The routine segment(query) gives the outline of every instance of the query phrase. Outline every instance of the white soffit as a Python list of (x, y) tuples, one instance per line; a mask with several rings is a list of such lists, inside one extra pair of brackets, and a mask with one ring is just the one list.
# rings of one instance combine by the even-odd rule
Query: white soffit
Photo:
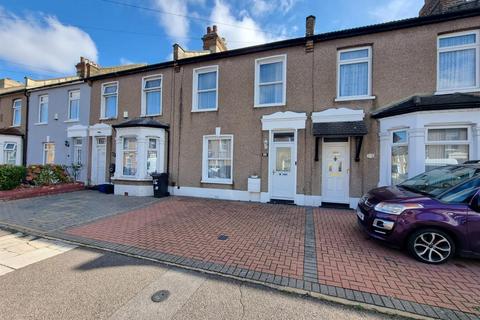
[(89, 128), (89, 135), (92, 136), (111, 136), (112, 134), (112, 128), (110, 125), (101, 123), (99, 123), (94, 125)]
[(75, 126), (68, 127), (67, 130), (67, 136), (68, 138), (79, 137), (86, 137), (88, 134), (88, 128), (87, 126), (77, 125), (73, 125)]
[(269, 130), (292, 129), (305, 129), (307, 116), (306, 113), (299, 113), (287, 111), (288, 112), (278, 112), (270, 115), (266, 115), (262, 117), (261, 122), (262, 120), (262, 130)]
[(348, 122), (361, 121), (365, 118), (365, 114), (363, 110), (357, 110), (346, 108), (333, 108), (320, 112), (312, 112), (312, 119), (313, 123), (318, 123), (339, 122)]

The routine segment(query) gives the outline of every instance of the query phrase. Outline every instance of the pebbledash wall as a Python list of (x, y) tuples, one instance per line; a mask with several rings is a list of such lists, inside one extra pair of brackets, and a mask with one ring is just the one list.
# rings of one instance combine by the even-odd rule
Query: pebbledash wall
[[(90, 111), (90, 86), (81, 79), (57, 85), (44, 87), (30, 90), (28, 143), (27, 158), (27, 164), (41, 164), (52, 163), (66, 166), (71, 168), (72, 164), (81, 164), (77, 180), (87, 183), (87, 173), (89, 166), (89, 159), (88, 130)], [(45, 115), (42, 120), (39, 112), (42, 107)]]
[[(439, 35), (480, 28), (480, 16), (456, 17), (429, 21), (426, 17), (421, 24), (407, 21), (401, 29), (394, 24), (352, 32), (320, 35), (315, 38), (313, 49), (307, 38), (293, 45), (264, 46), (256, 50), (227, 52), (177, 61), (175, 67), (164, 64), (153, 70), (139, 69), (111, 77), (92, 78), (92, 110), (89, 123), (107, 138), (106, 168), (120, 155), (115, 145), (115, 131), (108, 126), (139, 117), (141, 112), (142, 77), (154, 74), (162, 74), (162, 114), (152, 118), (170, 126), (170, 158), (164, 163), (169, 163), (171, 189), (172, 194), (226, 199), (267, 202), (288, 189), (275, 191), (273, 153), (287, 139), (292, 149), (292, 187), (291, 200), (300, 205), (319, 205), (323, 202), (342, 202), (354, 207), (362, 194), (379, 184), (380, 161), (387, 161), (389, 154), (380, 155), (378, 122), (370, 117), (371, 112), (418, 94), (433, 95), (437, 90), (437, 45)], [(366, 96), (347, 99), (338, 98), (337, 91), (339, 53), (343, 50), (367, 48), (369, 52), (371, 89)], [(273, 58), (282, 60), (286, 66), (285, 77), (285, 102), (277, 106), (255, 106), (256, 64), (263, 58)], [(217, 183), (205, 178), (205, 147), (209, 138), (223, 138), (232, 140), (232, 177)], [(195, 73), (202, 68), (217, 70), (217, 107), (210, 111), (195, 110), (192, 91)], [(363, 122), (368, 130), (356, 160), (357, 139), (339, 132), (335, 137), (314, 137), (315, 122), (319, 127), (338, 122)], [(118, 110), (116, 119), (100, 120), (102, 84), (118, 81)], [(342, 187), (347, 196), (340, 199), (326, 196), (326, 184), (332, 181), (333, 189)], [(345, 177), (346, 186), (334, 181), (337, 177)], [(279, 138), (279, 146), (275, 142), (275, 133), (288, 133)], [(441, 125), (453, 125), (446, 116)], [(468, 118), (462, 118), (462, 122), (470, 122)], [(105, 173), (108, 181), (111, 174)]]

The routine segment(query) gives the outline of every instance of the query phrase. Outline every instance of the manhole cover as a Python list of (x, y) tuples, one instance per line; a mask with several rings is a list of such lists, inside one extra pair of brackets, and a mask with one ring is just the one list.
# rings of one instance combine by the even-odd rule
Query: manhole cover
[(222, 234), (218, 236), (218, 240), (224, 241), (228, 240), (229, 237), (226, 235)]
[(162, 290), (158, 291), (151, 296), (151, 300), (154, 302), (160, 302), (164, 301), (169, 297), (170, 293), (168, 290)]

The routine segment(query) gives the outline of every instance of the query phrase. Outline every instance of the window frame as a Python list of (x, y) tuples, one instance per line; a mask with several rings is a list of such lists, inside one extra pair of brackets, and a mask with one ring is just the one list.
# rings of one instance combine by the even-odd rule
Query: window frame
[[(372, 95), (373, 69), (373, 46), (362, 46), (360, 47), (352, 47), (344, 49), (337, 50), (337, 90), (335, 102), (336, 101), (365, 100), (371, 100), (377, 98)], [(363, 95), (349, 96), (340, 96), (341, 78), (341, 74), (340, 70), (342, 65), (365, 63), (366, 61), (368, 64), (368, 90), (367, 94)], [(341, 54), (348, 52), (360, 51), (363, 50), (368, 50), (368, 57), (364, 58), (360, 58), (352, 59), (344, 61), (341, 60)]]
[[(219, 65), (212, 65), (208, 66), (196, 68), (193, 69), (192, 92), (192, 112), (201, 112), (218, 111), (219, 87)], [(198, 79), (200, 74), (209, 73), (211, 72), (216, 72), (216, 85), (215, 89), (198, 90)], [(215, 91), (216, 95), (215, 108), (201, 109), (198, 108), (198, 94), (202, 92), (212, 92)]]
[[(142, 76), (141, 98), (141, 115), (142, 117), (146, 117), (161, 116), (163, 113), (163, 74), (156, 74), (154, 75), (150, 75), (143, 77)], [(159, 113), (151, 114), (147, 114), (147, 101), (146, 97), (148, 92), (154, 92), (159, 90), (160, 94), (160, 108)], [(145, 86), (146, 82), (152, 80), (156, 80), (159, 79), (160, 81), (160, 87), (150, 88), (146, 89)], [(118, 93), (118, 88), (117, 91)]]
[[(437, 38), (437, 65), (436, 69), (437, 73), (436, 80), (436, 94), (449, 94), (459, 92), (473, 92), (480, 91), (480, 35), (480, 30), (469, 30), (471, 31), (466, 31), (449, 33), (440, 35)], [(440, 54), (444, 52), (450, 52), (464, 50), (468, 49), (475, 49), (476, 54), (475, 59), (476, 68), (475, 73), (476, 74), (475, 85), (471, 87), (463, 87), (451, 89), (451, 88), (445, 89), (439, 88), (440, 82)], [(443, 48), (440, 47), (440, 42), (442, 39), (456, 37), (461, 36), (470, 35), (475, 33), (476, 37), (476, 43), (474, 44), (460, 45)]]
[[(83, 152), (83, 138), (79, 137), (74, 137), (73, 140), (73, 163), (76, 164), (83, 164), (82, 154)], [(78, 151), (80, 151), (80, 161), (78, 161)], [(80, 143), (77, 142), (80, 141)]]
[[(132, 135), (126, 135), (121, 137), (122, 141), (121, 157), (121, 161), (122, 167), (120, 168), (121, 170), (121, 176), (127, 178), (135, 178), (138, 176), (139, 170), (138, 171), (139, 155), (139, 140), (138, 136)], [(128, 175), (124, 174), (124, 170), (125, 166), (124, 158), (125, 152), (134, 152), (135, 154), (136, 166), (134, 175)], [(125, 139), (135, 139), (136, 147), (135, 149), (125, 149), (124, 144), (125, 146)]]
[[(255, 59), (255, 64), (254, 97), (254, 108), (272, 107), (281, 106), (285, 106), (287, 103), (286, 97), (287, 71), (287, 54), (278, 55), (261, 58)], [(282, 79), (282, 101), (277, 103), (272, 103), (260, 104), (260, 85), (266, 85), (277, 84), (281, 81), (270, 82), (261, 84), (260, 81), (260, 65), (267, 64), (276, 63), (279, 62), (283, 62)]]
[(54, 164), (55, 162), (55, 143), (51, 142), (44, 142), (43, 145), (43, 162), (42, 160), (43, 165), (47, 165), (46, 160), (46, 154), (48, 150), (47, 149), (47, 145), (49, 145), (53, 146), (53, 163), (47, 163), (50, 164)]
[[(202, 164), (202, 178), (201, 183), (219, 184), (226, 184), (230, 185), (233, 184), (233, 173), (234, 161), (233, 157), (234, 153), (234, 136), (226, 134), (227, 135), (207, 135), (203, 136)], [(213, 140), (225, 140), (228, 139), (231, 141), (230, 156), (231, 167), (230, 168), (230, 179), (210, 178), (208, 176), (208, 141)]]
[[(80, 89), (74, 89), (68, 91), (68, 117), (67, 122), (78, 122), (80, 119), (80, 104), (81, 94)], [(72, 118), (71, 115), (71, 102), (75, 100), (78, 100), (78, 117), (76, 118)], [(72, 94), (78, 92), (78, 99), (72, 99)]]
[[(16, 165), (17, 161), (17, 158), (18, 146), (16, 142), (5, 142), (3, 148), (3, 155), (4, 159), (3, 160), (3, 164), (10, 165)], [(15, 157), (14, 158), (14, 163), (7, 163), (7, 153), (9, 153), (10, 152), (14, 152)], [(13, 148), (7, 148), (8, 145), (13, 145)]]
[[(117, 119), (118, 117), (118, 110), (119, 90), (119, 81), (112, 81), (110, 82), (102, 83), (101, 88), (101, 105), (100, 120)], [(114, 96), (112, 95), (116, 95), (115, 117), (106, 117), (106, 97), (109, 96)], [(106, 94), (104, 93), (104, 89), (109, 86), (114, 86), (112, 85), (116, 85), (117, 89), (115, 93)]]
[[(409, 144), (409, 136), (410, 138), (409, 128), (401, 128), (393, 130), (390, 133), (390, 184), (392, 184), (393, 178), (393, 174), (392, 170), (393, 164), (392, 158), (393, 154), (393, 148), (396, 147), (407, 147), (407, 179), (409, 178), (408, 173), (410, 168), (409, 153), (410, 149)], [(398, 132), (405, 132), (406, 134), (406, 142), (399, 142), (395, 143), (394, 140), (394, 134)]]
[[(146, 144), (146, 153), (145, 158), (146, 164), (145, 168), (147, 175), (152, 175), (150, 174), (157, 172), (158, 174), (159, 166), (159, 155), (160, 151), (159, 146), (159, 142), (160, 138), (155, 136), (147, 136), (146, 139), (147, 143)], [(156, 159), (156, 170), (151, 172), (149, 172), (148, 165), (148, 161), (149, 157), (148, 156), (150, 151), (155, 151), (157, 156)], [(155, 148), (150, 148), (150, 140), (155, 140), (156, 142)]]
[[(426, 150), (427, 146), (434, 145), (468, 145), (468, 157), (467, 161), (472, 159), (473, 144), (472, 133), (471, 127), (467, 125), (455, 125), (453, 126), (430, 126), (425, 128), (425, 157), (424, 161), (426, 162), (427, 158), (426, 157)], [(433, 141), (429, 140), (428, 133), (430, 129), (467, 129), (467, 140), (455, 140)]]
[[(38, 120), (37, 125), (39, 125), (48, 124), (49, 98), (48, 94), (44, 94), (39, 96), (38, 107)], [(41, 117), (42, 113), (41, 111), (42, 109), (42, 104), (46, 105), (46, 121), (42, 121)], [(42, 103), (42, 99), (45, 99), (46, 97), (46, 104), (44, 100)]]
[[(22, 118), (22, 113), (21, 115), (22, 107), (22, 99), (14, 99), (12, 105), (13, 112), (12, 117), (12, 127), (19, 127), (21, 126)], [(18, 111), (19, 115), (19, 124), (15, 123), (16, 116), (15, 116)], [(19, 106), (16, 106), (16, 105), (19, 101)]]

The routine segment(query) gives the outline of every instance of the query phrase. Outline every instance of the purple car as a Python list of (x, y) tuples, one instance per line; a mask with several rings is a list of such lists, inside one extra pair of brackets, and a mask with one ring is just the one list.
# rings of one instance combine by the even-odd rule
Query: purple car
[(359, 202), (357, 213), (359, 223), (371, 237), (384, 241), (398, 247), (406, 247), (411, 255), (422, 262), (433, 264), (443, 263), (456, 254), (472, 257), (480, 257), (480, 164), (473, 163), (440, 167), (424, 173), (395, 186), (376, 188), (364, 195)]

